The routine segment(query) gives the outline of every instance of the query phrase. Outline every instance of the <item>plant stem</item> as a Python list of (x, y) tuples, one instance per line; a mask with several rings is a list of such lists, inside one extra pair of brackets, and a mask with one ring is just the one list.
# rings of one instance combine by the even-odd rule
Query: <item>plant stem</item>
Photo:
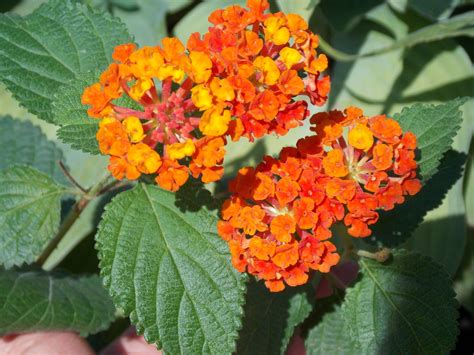
[(390, 251), (388, 248), (384, 248), (374, 253), (364, 250), (358, 250), (356, 253), (358, 256), (372, 259), (377, 261), (381, 263), (387, 261), (391, 254), (390, 255)]
[(87, 192), (81, 195), (82, 197), (74, 204), (61, 225), (56, 235), (49, 243), (37, 260), (37, 264), (43, 266), (47, 260), (70, 229), (90, 202), (101, 194), (107, 191), (102, 190), (108, 183), (111, 175), (107, 175), (94, 186), (87, 190)]

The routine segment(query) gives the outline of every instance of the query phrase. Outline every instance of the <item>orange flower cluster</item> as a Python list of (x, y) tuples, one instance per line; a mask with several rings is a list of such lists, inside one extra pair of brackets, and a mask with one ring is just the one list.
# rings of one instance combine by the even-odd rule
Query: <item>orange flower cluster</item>
[(413, 195), (420, 190), (421, 184), (416, 178), (417, 165), (415, 159), (416, 138), (411, 132), (403, 133), (397, 122), (384, 116), (365, 117), (360, 109), (351, 106), (344, 113), (337, 111), (316, 114), (311, 119), (316, 135), (298, 140), (296, 148), (284, 148), (277, 159), (268, 156), (255, 168), (243, 168), (229, 185), (232, 196), (223, 204), (218, 230), (221, 237), (228, 242), (234, 266), (241, 272), (247, 271), (265, 281), (266, 286), (273, 292), (284, 290), (285, 284), (295, 286), (307, 283), (309, 270), (328, 272), (339, 260), (336, 248), (328, 239), (332, 237), (330, 228), (336, 221), (343, 221), (348, 228), (348, 233), (355, 237), (367, 237), (371, 232), (368, 226), (377, 222), (379, 209), (390, 210), (397, 204), (403, 203), (406, 195)]
[(244, 136), (251, 140), (269, 133), (284, 135), (307, 117), (307, 103), (294, 97), (301, 95), (307, 95), (313, 104), (322, 105), (326, 100), (330, 86), (329, 77), (321, 77), (320, 73), (327, 68), (327, 58), (322, 54), (317, 55), (318, 37), (308, 30), (308, 24), (298, 15), (264, 14), (269, 7), (268, 0), (248, 0), (248, 9), (233, 6), (213, 12), (208, 19), (213, 25), (202, 38), (196, 33), (190, 37), (186, 48), (177, 38), (165, 38), (160, 46), (138, 48), (133, 44), (126, 44), (116, 47), (112, 56), (115, 61), (102, 74), (98, 82), (86, 88), (82, 96), (82, 103), (89, 106), (88, 115), (101, 120), (97, 138), (101, 152), (110, 156), (109, 169), (116, 178), (138, 179), (142, 174), (155, 175), (155, 181), (164, 188), (175, 191), (186, 182), (190, 174), (206, 183), (219, 180), (223, 174), (223, 161), (228, 137), (235, 141)]

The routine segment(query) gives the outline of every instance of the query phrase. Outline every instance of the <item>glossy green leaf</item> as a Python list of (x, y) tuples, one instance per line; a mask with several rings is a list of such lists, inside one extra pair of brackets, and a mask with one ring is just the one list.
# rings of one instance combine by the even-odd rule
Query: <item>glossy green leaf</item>
[(449, 190), (462, 175), (464, 166), (466, 159), (466, 155), (453, 151), (449, 151), (442, 160), (438, 171), (426, 184), (417, 195), (410, 197), (402, 204), (397, 206), (392, 210), (387, 212), (381, 211), (379, 221), (372, 227), (373, 233), (368, 241), (384, 245), (382, 246), (392, 247), (402, 243), (409, 238), (428, 212), (438, 207), (441, 203)]
[(420, 29), (412, 32), (391, 44), (377, 49), (368, 51), (358, 54), (349, 54), (331, 47), (323, 40), (321, 40), (321, 48), (337, 60), (344, 61), (351, 61), (362, 58), (380, 55), (398, 49), (405, 48), (409, 48), (419, 44), (440, 40), (453, 37), (465, 36), (474, 37), (474, 11), (473, 11), (423, 27)]
[(17, 120), (7, 116), (5, 117), (0, 117), (0, 150), (1, 154), (0, 167), (0, 171), (15, 165), (27, 165), (35, 168), (54, 178), (58, 182), (65, 184), (68, 183), (64, 175), (59, 166), (58, 161), (64, 161), (64, 157), (62, 151), (57, 147), (55, 143), (47, 139), (40, 128), (28, 122)]
[(139, 184), (132, 190), (119, 194), (107, 206), (96, 238), (100, 261), (101, 274), (117, 307), (130, 317), (132, 322), (149, 343), (155, 343), (167, 353), (201, 353), (224, 354), (233, 352), (238, 331), (240, 327), (245, 286), (243, 282), (245, 278), (232, 267), (227, 245), (216, 234), (216, 218), (191, 196), (182, 196), (182, 200), (178, 201), (175, 194), (162, 190), (155, 186)]
[(104, 13), (94, 11), (83, 5), (66, 0), (53, 0), (41, 6), (31, 14), (24, 17), (10, 14), (0, 14), (0, 79), (19, 102), (31, 112), (48, 121), (52, 121), (51, 104), (54, 96), (67, 81), (75, 78), (78, 73), (94, 70), (103, 69), (111, 60), (111, 54), (114, 47), (118, 44), (132, 41), (125, 28), (119, 20)]
[(115, 308), (106, 290), (102, 286), (100, 278), (96, 276), (76, 277), (58, 273), (47, 273), (40, 271), (10, 271), (0, 270), (0, 335), (15, 333), (42, 331), (71, 331), (78, 332), (83, 336), (106, 329), (114, 319)]
[(343, 306), (344, 318), (351, 331), (352, 339), (358, 340), (362, 353), (382, 353), (388, 351), (399, 353), (448, 353), (454, 346), (458, 332), (457, 323), (457, 305), (449, 276), (441, 267), (430, 259), (415, 253), (400, 250), (394, 252), (392, 257), (388, 262), (381, 264), (374, 260), (362, 258), (360, 262), (362, 279), (347, 291)]
[(241, 6), (245, 6), (247, 0), (207, 0), (198, 4), (182, 18), (178, 24), (173, 28), (174, 35), (180, 38), (185, 44), (191, 34), (195, 32), (206, 33), (211, 24), (207, 20), (209, 16), (214, 10), (236, 4)]
[(286, 349), (297, 325), (304, 321), (308, 316), (313, 308), (315, 298), (314, 291), (310, 285), (294, 288), (287, 288), (283, 292), (271, 293), (264, 285), (263, 281), (258, 281), (252, 280), (248, 286), (246, 299), (245, 314), (243, 320), (243, 326), (240, 332), (237, 347), (237, 354), (285, 354)]
[(383, 0), (360, 0), (356, 2), (351, 0), (341, 0), (337, 1), (331, 0), (322, 0), (320, 4), (320, 8), (329, 23), (333, 29), (339, 32), (347, 31), (356, 25), (366, 14), (366, 13), (383, 3)]
[(461, 0), (432, 0), (428, 1), (424, 0), (407, 0), (407, 5), (422, 15), (428, 18), (436, 20), (436, 19), (448, 17), (451, 12), (460, 1)]
[(306, 354), (311, 355), (317, 355), (321, 354), (328, 355), (348, 355), (359, 354), (360, 350), (357, 342), (353, 341), (350, 335), (349, 330), (344, 318), (344, 313), (340, 306), (335, 306), (334, 310), (325, 314), (319, 323), (309, 331), (305, 342)]
[(60, 204), (61, 196), (67, 192), (66, 188), (57, 184), (47, 175), (33, 168), (25, 166), (16, 166), (0, 172), (0, 228), (2, 232), (0, 236), (0, 263), (9, 268), (14, 265), (34, 262), (43, 249), (54, 236), (58, 229), (60, 221)]
[(276, 0), (276, 2), (281, 11), (287, 14), (294, 13), (301, 15), (308, 22), (317, 5), (319, 4), (320, 0)]
[(147, 45), (150, 46), (154, 46), (160, 43), (161, 39), (167, 36), (166, 17), (169, 3), (177, 3), (174, 5), (179, 6), (182, 0), (171, 1), (165, 0), (135, 0), (135, 7), (129, 9), (113, 8), (113, 14), (121, 19), (125, 24), (130, 32), (134, 37), (137, 43), (141, 46)]

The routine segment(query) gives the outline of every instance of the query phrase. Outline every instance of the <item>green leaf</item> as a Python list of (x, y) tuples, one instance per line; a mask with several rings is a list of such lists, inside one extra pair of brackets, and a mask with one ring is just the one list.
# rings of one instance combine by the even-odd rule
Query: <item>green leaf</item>
[(80, 75), (63, 86), (61, 91), (57, 95), (53, 104), (53, 123), (60, 126), (57, 133), (58, 137), (66, 143), (71, 144), (72, 148), (93, 154), (99, 154), (100, 152), (96, 138), (96, 134), (98, 129), (98, 120), (90, 118), (87, 113), (87, 107), (81, 103), (81, 98), (84, 88), (96, 82), (100, 74), (97, 72), (89, 72)]
[(75, 78), (78, 73), (94, 70), (103, 69), (111, 60), (111, 54), (115, 45), (132, 41), (125, 27), (119, 20), (104, 13), (94, 11), (83, 5), (69, 1), (59, 0), (52, 0), (40, 7), (31, 14), (25, 17), (9, 14), (0, 14), (0, 79), (7, 87), (21, 104), (31, 112), (48, 121), (52, 121), (51, 106), (55, 93), (59, 92), (62, 85)]
[(388, 247), (392, 247), (400, 244), (410, 237), (413, 232), (422, 221), (427, 212), (434, 209), (440, 205), (449, 190), (462, 175), (464, 164), (467, 158), (464, 154), (453, 151), (449, 151), (441, 161), (440, 167), (438, 171), (425, 185), (417, 195), (410, 197), (401, 205), (396, 206), (393, 210), (385, 212), (381, 210), (379, 221), (372, 227), (373, 233), (368, 240)]
[(403, 130), (413, 132), (417, 137), (417, 145), (420, 155), (418, 160), (419, 172), (423, 181), (426, 181), (436, 172), (443, 154), (450, 148), (462, 122), (462, 113), (459, 108), (469, 99), (465, 97), (455, 99), (440, 105), (431, 105), (419, 103), (404, 109), (398, 114), (396, 114), (392, 117), (399, 122)]
[(96, 276), (76, 277), (58, 273), (47, 273), (39, 271), (31, 271), (25, 272), (0, 270), (0, 335), (19, 332), (52, 331), (71, 331), (78, 332), (83, 336), (106, 329), (114, 319), (115, 308), (106, 291), (101, 284), (100, 278)]
[(454, 10), (455, 6), (461, 1), (459, 0), (432, 0), (428, 1), (422, 0), (408, 0), (407, 5), (422, 15), (428, 18), (436, 20), (436, 19), (448, 17), (450, 13)]
[(474, 11), (453, 17), (422, 28), (411, 33), (389, 45), (359, 54), (348, 54), (333, 48), (322, 39), (321, 46), (323, 50), (336, 59), (342, 61), (352, 61), (357, 59), (380, 55), (398, 49), (405, 48), (409, 48), (419, 44), (455, 37), (465, 36), (474, 37), (474, 26), (471, 25), (474, 23)]
[(243, 327), (240, 331), (236, 354), (285, 354), (286, 349), (297, 325), (304, 321), (310, 313), (314, 305), (315, 295), (310, 284), (301, 287), (293, 288), (287, 288), (283, 292), (271, 293), (264, 285), (263, 281), (256, 281), (252, 279), (248, 286)]
[(276, 0), (276, 2), (281, 11), (287, 14), (294, 13), (301, 15), (306, 21), (310, 21), (309, 20), (320, 0)]
[(28, 122), (16, 120), (8, 116), (6, 117), (0, 117), (0, 152), (1, 150), (0, 171), (15, 165), (26, 165), (31, 166), (51, 176), (60, 183), (67, 184), (65, 177), (59, 166), (58, 161), (63, 161), (64, 157), (62, 152), (53, 142), (48, 140), (42, 132), (40, 128)]
[(207, 20), (210, 15), (214, 10), (236, 4), (236, 5), (245, 6), (247, 0), (207, 0), (198, 4), (182, 18), (173, 30), (174, 35), (180, 38), (185, 44), (191, 34), (195, 32), (203, 33), (207, 32), (210, 24)]
[(161, 39), (167, 36), (166, 15), (168, 8), (168, 2), (172, 3), (176, 2), (177, 7), (182, 0), (168, 1), (170, 0), (136, 0), (136, 6), (132, 9), (127, 9), (113, 8), (113, 14), (121, 19), (125, 23), (131, 34), (133, 34), (137, 43), (141, 46), (147, 45), (150, 46), (154, 46), (160, 43)]
[(468, 310), (474, 315), (474, 278), (471, 276), (474, 275), (474, 231), (471, 226), (470, 226), (467, 240), (460, 266), (454, 279), (454, 289), (455, 289), (458, 301)]
[(369, 11), (383, 3), (383, 0), (360, 0), (356, 2), (349, 0), (341, 0), (337, 1), (331, 0), (322, 0), (320, 6), (321, 10), (333, 29), (339, 32), (343, 32), (347, 31), (356, 25)]
[(306, 354), (311, 355), (323, 354), (326, 355), (359, 354), (360, 350), (357, 343), (353, 341), (350, 336), (348, 327), (344, 319), (344, 314), (340, 306), (335, 306), (334, 310), (325, 314), (320, 322), (313, 328), (309, 332), (305, 342)]
[(200, 202), (192, 198), (176, 207), (176, 195), (154, 186), (139, 184), (132, 190), (119, 194), (107, 206), (96, 237), (100, 261), (101, 274), (117, 307), (126, 313), (148, 342), (155, 343), (167, 353), (195, 353), (230, 354), (234, 350), (241, 317), (245, 286), (244, 277), (231, 266), (227, 244), (216, 235), (216, 217), (200, 206)]
[(47, 175), (33, 168), (25, 166), (16, 166), (0, 172), (0, 231), (0, 263), (9, 268), (14, 265), (33, 262), (57, 231), (60, 223), (60, 198), (68, 191), (63, 187), (57, 184)]
[(444, 270), (430, 259), (415, 253), (400, 250), (394, 251), (392, 259), (382, 265), (374, 260), (362, 258), (360, 262), (362, 278), (354, 287), (347, 289), (346, 297), (343, 304), (344, 318), (350, 329), (352, 338), (360, 343), (361, 353), (383, 353), (387, 351), (397, 353), (448, 353), (454, 346), (458, 332), (457, 323), (457, 305), (452, 288), (452, 282)]

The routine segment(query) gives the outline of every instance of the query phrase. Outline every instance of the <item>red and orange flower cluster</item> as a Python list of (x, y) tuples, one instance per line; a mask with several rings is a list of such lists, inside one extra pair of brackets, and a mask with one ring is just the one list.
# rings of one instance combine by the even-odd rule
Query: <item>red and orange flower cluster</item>
[(268, 156), (255, 168), (242, 168), (230, 185), (232, 195), (223, 205), (218, 231), (222, 238), (228, 242), (231, 251), (233, 264), (241, 273), (245, 270), (263, 280), (272, 292), (283, 290), (286, 285), (295, 286), (307, 283), (309, 270), (327, 272), (340, 260), (335, 247), (328, 239), (332, 236), (330, 228), (336, 221), (342, 221), (347, 226), (349, 234), (355, 237), (368, 237), (371, 233), (369, 226), (376, 223), (379, 215), (377, 211), (394, 209), (395, 204), (403, 203), (406, 195), (416, 194), (422, 186), (416, 176), (417, 164), (415, 160), (416, 137), (410, 132), (403, 133), (397, 122), (384, 116), (365, 117), (360, 109), (350, 106), (344, 112), (336, 111), (315, 114), (311, 119), (316, 135), (307, 137), (298, 141), (296, 148), (284, 148), (277, 159)]
[(307, 102), (297, 96), (307, 96), (313, 104), (322, 105), (326, 100), (330, 87), (329, 77), (320, 76), (327, 66), (327, 58), (322, 54), (317, 55), (318, 37), (308, 30), (308, 25), (299, 15), (278, 13), (270, 14), (264, 13), (269, 7), (268, 0), (248, 0), (247, 7), (233, 6), (213, 12), (208, 19), (213, 25), (203, 37), (196, 33), (189, 38), (186, 48), (177, 38), (164, 38), (161, 46), (137, 48), (133, 43), (116, 47), (113, 56), (114, 61), (102, 74), (98, 83), (86, 88), (82, 97), (82, 103), (90, 106), (88, 112), (90, 116), (101, 120), (97, 138), (101, 152), (110, 156), (109, 169), (116, 178), (138, 179), (142, 174), (153, 174), (157, 183), (164, 188), (175, 191), (186, 182), (190, 174), (206, 183), (218, 180), (223, 176), (223, 162), (227, 139), (238, 140), (242, 137), (252, 140), (270, 133), (284, 135), (307, 117)]

